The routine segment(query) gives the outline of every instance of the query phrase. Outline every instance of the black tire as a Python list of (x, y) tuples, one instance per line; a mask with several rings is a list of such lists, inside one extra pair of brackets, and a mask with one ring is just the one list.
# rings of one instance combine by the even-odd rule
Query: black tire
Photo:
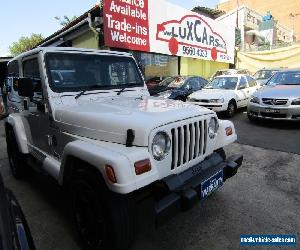
[(178, 96), (180, 97), (176, 97), (175, 100), (182, 101), (182, 102), (186, 102), (186, 98), (182, 96)]
[(236, 112), (237, 106), (236, 108), (236, 103), (232, 100), (228, 103), (228, 107), (226, 112), (226, 116), (230, 118), (234, 116)]
[(255, 123), (258, 122), (258, 118), (252, 116), (248, 114), (247, 115), (248, 118), (251, 123)]
[(70, 190), (72, 211), (76, 229), (79, 234), (84, 249), (107, 249), (105, 250), (112, 249), (116, 250), (121, 249), (128, 249), (133, 239), (134, 229), (134, 225), (132, 203), (127, 197), (113, 193), (108, 190), (100, 175), (83, 170), (78, 170), (75, 174), (70, 184)]
[(13, 129), (10, 128), (6, 130), (6, 135), (7, 151), (9, 163), (12, 174), (16, 179), (20, 179), (24, 178), (26, 171), (25, 155), (20, 152), (18, 146), (15, 135)]
[(223, 148), (221, 148), (214, 151), (219, 154), (225, 162), (226, 158), (226, 154)]

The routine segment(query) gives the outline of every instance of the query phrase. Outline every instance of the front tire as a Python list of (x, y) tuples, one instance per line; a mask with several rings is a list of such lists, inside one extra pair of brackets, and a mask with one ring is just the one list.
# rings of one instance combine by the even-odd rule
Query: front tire
[(236, 112), (237, 107), (236, 106), (235, 102), (232, 100), (228, 103), (228, 107), (226, 111), (226, 116), (230, 118), (234, 116)]
[(25, 175), (26, 172), (25, 155), (20, 152), (18, 146), (15, 135), (13, 129), (8, 129), (6, 132), (7, 151), (10, 167), (12, 174), (16, 179), (22, 179)]
[(134, 230), (132, 212), (130, 202), (126, 197), (113, 193), (108, 190), (101, 176), (84, 171), (77, 171), (75, 178), (71, 182), (71, 188), (72, 210), (76, 228), (81, 239), (84, 249), (91, 249), (95, 250), (102, 249), (128, 249), (132, 241)]

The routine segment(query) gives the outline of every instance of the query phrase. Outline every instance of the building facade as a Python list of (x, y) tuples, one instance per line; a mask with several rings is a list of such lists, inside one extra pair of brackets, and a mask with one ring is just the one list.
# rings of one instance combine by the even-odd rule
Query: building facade
[(106, 46), (105, 42), (103, 23), (103, 9), (96, 5), (95, 7), (83, 14), (67, 26), (48, 37), (38, 45), (41, 46), (62, 46), (83, 48), (96, 49), (106, 49), (122, 51), (126, 51), (133, 54), (144, 74), (146, 80), (155, 77), (161, 77), (181, 75), (198, 75), (207, 78), (209, 78), (216, 70), (229, 68), (229, 63), (206, 60), (182, 56), (145, 52), (136, 50), (124, 49)]
[(240, 48), (241, 50), (256, 49), (262, 49), (269, 48), (278, 44), (284, 44), (293, 42), (293, 30), (286, 27), (277, 21), (270, 15), (264, 15), (256, 11), (245, 6), (240, 6), (240, 7), (230, 11), (216, 19), (228, 25), (236, 25), (240, 29), (241, 35), (241, 41)]
[[(262, 0), (222, 0), (220, 4), (217, 7), (217, 9), (227, 12), (229, 12), (239, 7), (244, 5), (253, 10), (264, 15), (269, 11), (270, 11), (275, 18), (281, 25), (288, 29), (293, 31), (295, 40), (300, 41), (300, 1), (296, 0)], [(281, 36), (280, 34), (277, 35)]]

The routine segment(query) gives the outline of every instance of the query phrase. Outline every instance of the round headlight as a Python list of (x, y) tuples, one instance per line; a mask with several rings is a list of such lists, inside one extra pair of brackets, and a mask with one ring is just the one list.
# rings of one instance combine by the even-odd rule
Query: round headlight
[(159, 132), (154, 136), (152, 144), (152, 153), (154, 158), (159, 161), (163, 160), (168, 154), (170, 150), (171, 144), (170, 138), (167, 133), (163, 132)]
[(214, 117), (212, 117), (209, 123), (208, 132), (209, 136), (211, 139), (215, 138), (215, 137), (217, 133), (219, 128), (219, 124), (217, 119)]

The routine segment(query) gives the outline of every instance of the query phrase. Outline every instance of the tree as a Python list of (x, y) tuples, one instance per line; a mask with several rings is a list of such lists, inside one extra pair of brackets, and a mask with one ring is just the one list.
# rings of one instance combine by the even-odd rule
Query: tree
[(40, 34), (34, 34), (34, 33), (30, 35), (32, 36), (27, 37), (23, 36), (16, 42), (13, 42), (11, 46), (9, 46), (10, 55), (15, 56), (21, 53), (29, 50), (33, 48), (42, 41), (44, 40), (43, 36)]
[(66, 16), (61, 17), (55, 16), (57, 17), (53, 17), (57, 20), (58, 20), (61, 26), (65, 26), (69, 24), (76, 19), (77, 19), (77, 16), (70, 17)]

